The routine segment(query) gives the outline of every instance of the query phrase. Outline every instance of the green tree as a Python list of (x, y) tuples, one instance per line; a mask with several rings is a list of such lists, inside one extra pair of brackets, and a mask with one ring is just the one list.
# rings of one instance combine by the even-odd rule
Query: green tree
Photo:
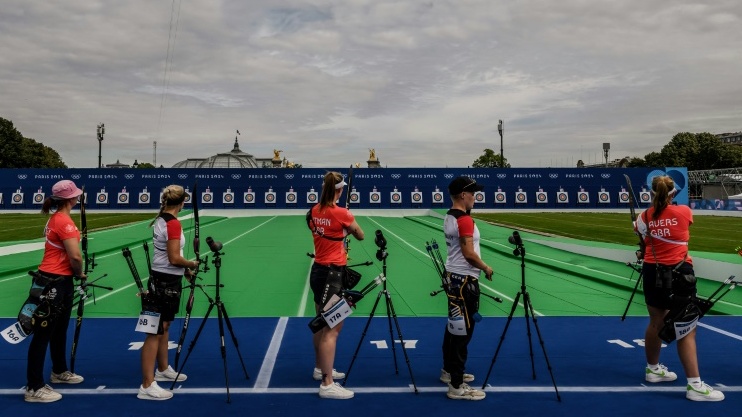
[(142, 162), (144, 163), (139, 163), (137, 167), (139, 169), (149, 169), (156, 168), (153, 164), (146, 162)]
[(509, 168), (510, 165), (505, 157), (504, 162), (500, 155), (495, 153), (492, 149), (484, 149), (484, 153), (473, 162), (472, 166), (476, 168)]
[(0, 168), (67, 168), (59, 154), (53, 149), (40, 143), (33, 139), (24, 137), (14, 126), (11, 121), (0, 117)]
[(21, 159), (22, 155), (23, 137), (19, 131), (15, 129), (12, 121), (0, 117), (0, 168), (20, 168), (24, 167)]
[(697, 134), (686, 132), (676, 134), (659, 152), (649, 152), (643, 159), (634, 157), (628, 166), (634, 167), (639, 166), (655, 167), (670, 166), (679, 166), (686, 167), (690, 170), (700, 170), (730, 168), (742, 166), (742, 147), (725, 144), (716, 136), (707, 132)]
[(60, 156), (55, 150), (38, 142), (33, 139), (27, 138), (23, 138), (22, 145), (22, 154), (25, 161), (23, 168), (67, 168)]

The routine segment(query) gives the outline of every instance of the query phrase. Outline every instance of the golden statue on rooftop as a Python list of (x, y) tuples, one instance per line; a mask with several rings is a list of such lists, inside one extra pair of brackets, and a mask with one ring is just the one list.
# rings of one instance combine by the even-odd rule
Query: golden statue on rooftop
[(370, 155), (369, 156), (369, 161), (373, 161), (377, 160), (375, 150), (374, 148), (369, 148)]
[(281, 158), (280, 153), (281, 153), (284, 151), (275, 149), (273, 150), (274, 154), (274, 160), (281, 160)]

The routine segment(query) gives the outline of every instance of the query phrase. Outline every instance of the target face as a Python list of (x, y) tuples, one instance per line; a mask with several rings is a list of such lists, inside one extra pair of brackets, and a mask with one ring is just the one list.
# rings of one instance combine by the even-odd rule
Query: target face
[(359, 203), (360, 197), (359, 193), (355, 192), (352, 192), (350, 196), (350, 202), (353, 203)]
[(210, 193), (203, 193), (202, 196), (202, 201), (205, 203), (211, 203), (212, 201), (212, 194)]
[(149, 201), (150, 200), (149, 195), (148, 193), (144, 193), (139, 195), (139, 202), (142, 204), (147, 204)]
[(226, 193), (228, 194), (224, 194), (223, 199), (224, 202), (227, 203), (232, 203), (234, 198), (232, 194), (230, 193)]
[(537, 193), (537, 200), (542, 203), (544, 203), (547, 201), (547, 197), (546, 193)]
[(380, 201), (380, 194), (378, 193), (371, 193), (370, 198), (371, 202), (374, 203), (379, 203)]
[(412, 197), (413, 202), (418, 203), (420, 203), (422, 200), (422, 195), (419, 193), (414, 193), (413, 192)]
[(286, 197), (286, 199), (288, 203), (292, 203), (296, 202), (296, 197), (295, 193), (288, 193)]
[(249, 203), (247, 204), (254, 203), (255, 196), (254, 198), (254, 193), (245, 193), (244, 198), (245, 203)]
[(432, 196), (433, 202), (438, 203), (442, 203), (443, 201), (443, 194), (439, 192), (435, 192)]
[(275, 195), (272, 193), (267, 193), (265, 197), (266, 202), (269, 203), (273, 203), (275, 200)]

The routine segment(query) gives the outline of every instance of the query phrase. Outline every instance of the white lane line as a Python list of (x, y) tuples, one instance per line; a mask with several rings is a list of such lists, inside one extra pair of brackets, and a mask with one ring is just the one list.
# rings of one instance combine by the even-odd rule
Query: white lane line
[(710, 330), (721, 334), (738, 340), (742, 340), (742, 336), (729, 332), (726, 331), (710, 325), (703, 323), (699, 321), (697, 326), (703, 327)]
[[(594, 394), (607, 393), (638, 393), (661, 392), (678, 392), (678, 387), (668, 386), (651, 386), (634, 385), (630, 386), (558, 386), (559, 392), (590, 393)], [(229, 387), (230, 394), (316, 394), (318, 388), (294, 387), (258, 389), (254, 388)], [(136, 395), (139, 390), (135, 388), (113, 389), (106, 388), (102, 390), (94, 389), (79, 389), (69, 388), (54, 390), (64, 395)], [(519, 393), (554, 392), (554, 386), (496, 386), (488, 385), (485, 391), (503, 393)], [(406, 387), (350, 387), (356, 394), (408, 394), (414, 391), (408, 386)], [(226, 394), (226, 388), (182, 388), (175, 391), (176, 395), (193, 394)], [(448, 388), (440, 386), (430, 386), (424, 387), (418, 386), (418, 392), (445, 392)], [(727, 386), (720, 384), (714, 384), (718, 387), (723, 387), (724, 392), (742, 392), (742, 386)], [(17, 396), (23, 389), (0, 389), (0, 395), (8, 395)]]
[(277, 357), (286, 328), (288, 320), (288, 317), (281, 317), (278, 322), (262, 364), (256, 381), (254, 387), (255, 390), (267, 390), (268, 388)]
[(263, 226), (268, 223), (277, 218), (277, 216), (275, 216), (271, 218), (260, 224), (230, 240), (224, 243), (224, 245), (231, 243), (245, 235)]
[[(376, 224), (379, 228), (383, 229), (389, 234), (395, 237), (407, 245), (414, 250), (420, 253), (424, 256), (429, 258), (429, 254), (426, 252), (424, 252), (411, 244), (393, 232), (386, 228), (376, 221), (370, 218), (366, 219)], [(514, 299), (502, 293), (501, 293), (486, 285), (480, 280), (480, 286), (499, 296), (512, 302), (514, 301)], [(539, 316), (544, 316), (541, 312), (535, 311), (533, 312)], [(519, 306), (523, 307), (523, 303), (519, 303)]]

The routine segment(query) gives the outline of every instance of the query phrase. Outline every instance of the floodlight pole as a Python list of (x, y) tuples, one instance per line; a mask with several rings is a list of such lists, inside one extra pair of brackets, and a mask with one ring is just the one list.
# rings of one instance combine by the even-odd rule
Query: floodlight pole
[(501, 150), (500, 154), (501, 158), (501, 167), (503, 168), (505, 167), (504, 163), (503, 144), (503, 121), (499, 120), (498, 126), (498, 130), (501, 141)]
[(97, 138), (99, 142), (98, 166), (98, 168), (102, 168), (101, 158), (102, 142), (104, 138), (105, 130), (105, 128), (104, 123), (99, 123), (97, 127)]
[(603, 149), (605, 161), (605, 167), (609, 166), (608, 165), (609, 152), (610, 148), (610, 143), (603, 143)]

